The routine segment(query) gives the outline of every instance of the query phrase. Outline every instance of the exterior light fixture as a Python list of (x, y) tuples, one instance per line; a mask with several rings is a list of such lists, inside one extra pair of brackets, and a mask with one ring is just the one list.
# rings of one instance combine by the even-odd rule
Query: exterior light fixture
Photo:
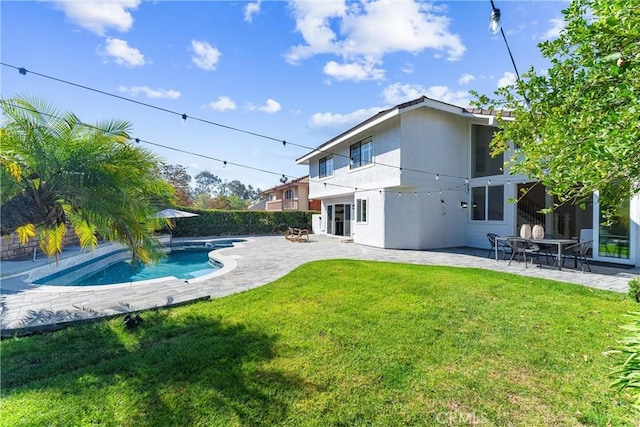
[(464, 209), (468, 208), (468, 202), (465, 201), (461, 201), (460, 206), (460, 207)]
[(501, 21), (500, 23), (501, 14), (500, 9), (496, 8), (493, 2), (491, 0), (492, 10), (490, 18), (489, 29), (490, 33), (495, 35), (497, 32), (501, 30)]
[[(496, 34), (500, 32), (507, 48), (516, 76), (518, 82), (521, 80), (515, 61), (508, 43), (503, 29), (501, 25), (501, 14), (500, 9), (496, 8), (493, 0), (490, 0), (492, 11), (490, 16), (490, 20), (489, 29), (492, 34)], [(526, 95), (527, 94), (523, 94), (525, 104), (529, 109), (530, 101)]]
[(435, 179), (438, 180), (440, 179), (440, 175), (438, 174), (436, 174)]

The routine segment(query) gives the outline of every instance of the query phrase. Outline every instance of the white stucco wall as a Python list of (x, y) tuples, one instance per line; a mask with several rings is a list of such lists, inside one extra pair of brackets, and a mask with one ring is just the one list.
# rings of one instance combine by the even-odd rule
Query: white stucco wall
[[(433, 189), (447, 188), (464, 185), (464, 176), (469, 174), (469, 148), (470, 134), (469, 119), (441, 111), (424, 108), (419, 108), (401, 114), (402, 164), (403, 170), (402, 185)], [(435, 180), (435, 173), (441, 174), (440, 180)], [(446, 177), (447, 174), (458, 178)], [(413, 172), (412, 169), (423, 172)]]
[[(319, 178), (319, 160), (329, 154), (327, 153), (320, 154), (311, 160), (309, 168), (310, 175), (309, 198), (316, 199), (339, 196), (347, 194), (353, 194), (356, 190), (379, 189), (400, 184), (401, 173), (398, 168), (400, 164), (400, 133), (398, 125), (400, 119), (394, 118), (376, 128), (374, 133), (370, 132), (359, 133), (338, 146), (332, 148), (334, 173), (331, 177)], [(349, 167), (350, 146), (369, 137), (373, 137), (374, 164), (353, 169)]]
[(381, 190), (372, 190), (368, 191), (358, 191), (354, 196), (354, 204), (357, 199), (367, 199), (367, 222), (358, 222), (354, 221), (353, 238), (355, 243), (378, 247), (385, 247), (385, 235), (384, 231), (387, 218), (385, 214), (385, 192)]

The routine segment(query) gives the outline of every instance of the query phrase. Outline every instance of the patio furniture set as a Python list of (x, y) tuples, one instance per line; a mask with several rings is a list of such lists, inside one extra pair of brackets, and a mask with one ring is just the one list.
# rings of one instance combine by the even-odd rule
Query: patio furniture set
[(533, 231), (530, 225), (526, 224), (521, 227), (520, 236), (502, 236), (492, 233), (487, 233), (487, 238), (492, 247), (487, 256), (494, 255), (497, 262), (500, 253), (502, 253), (502, 258), (509, 261), (509, 266), (514, 259), (519, 262), (524, 260), (526, 269), (530, 258), (532, 264), (536, 259), (538, 267), (542, 268), (542, 257), (546, 259), (546, 264), (561, 270), (567, 260), (573, 260), (574, 268), (578, 268), (579, 262), (583, 273), (586, 269), (591, 273), (591, 268), (588, 257), (592, 249), (593, 241), (587, 233), (583, 233), (579, 239), (554, 238), (545, 236), (542, 226), (534, 226)]

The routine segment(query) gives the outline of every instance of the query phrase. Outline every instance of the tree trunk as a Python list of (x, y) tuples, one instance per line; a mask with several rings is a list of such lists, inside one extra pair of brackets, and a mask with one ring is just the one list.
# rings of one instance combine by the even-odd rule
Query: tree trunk
[(57, 206), (52, 195), (47, 192), (45, 186), (42, 184), (38, 190), (26, 189), (0, 206), (0, 234), (4, 236), (15, 232), (17, 228), (29, 224), (33, 224), (37, 226), (64, 221), (64, 214), (61, 208)]

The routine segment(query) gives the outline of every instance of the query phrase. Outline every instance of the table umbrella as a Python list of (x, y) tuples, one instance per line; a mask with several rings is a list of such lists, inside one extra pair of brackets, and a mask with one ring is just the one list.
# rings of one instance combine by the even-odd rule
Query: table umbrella
[[(156, 213), (153, 217), (158, 218), (171, 219), (178, 218), (182, 218), (198, 216), (198, 214), (193, 213), (179, 210), (171, 208), (165, 209)], [(169, 247), (171, 247), (172, 241), (172, 233), (170, 227), (170, 240)]]

